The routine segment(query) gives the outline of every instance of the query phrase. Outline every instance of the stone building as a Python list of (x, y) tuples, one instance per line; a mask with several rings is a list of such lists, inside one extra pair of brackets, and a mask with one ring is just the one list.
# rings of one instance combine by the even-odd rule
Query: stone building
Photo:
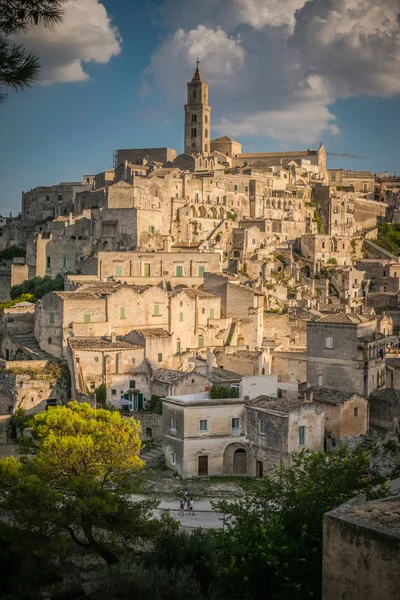
[(303, 256), (312, 262), (314, 272), (319, 270), (321, 266), (333, 261), (340, 265), (346, 266), (350, 266), (354, 260), (361, 257), (362, 243), (362, 239), (345, 236), (334, 236), (319, 234), (306, 234), (301, 236), (301, 251)]
[(360, 192), (364, 194), (372, 194), (372, 199), (375, 186), (375, 178), (372, 172), (368, 171), (353, 171), (341, 169), (328, 169), (328, 177), (329, 185), (341, 188), (349, 188), (349, 191), (356, 192)]
[(81, 182), (63, 182), (52, 186), (39, 186), (27, 192), (22, 192), (22, 211), (21, 216), (24, 221), (41, 221), (51, 218), (56, 218), (61, 215), (67, 215), (72, 211), (75, 198), (78, 193), (90, 188), (91, 187)]
[(366, 434), (369, 429), (369, 413), (368, 400), (361, 395), (317, 386), (306, 389), (306, 400), (312, 402), (323, 405), (325, 417), (326, 447), (327, 450), (339, 446), (342, 441), (349, 437), (359, 437)]
[(159, 397), (174, 396), (179, 396), (187, 394), (196, 395), (207, 391), (209, 387), (208, 377), (195, 371), (187, 372), (168, 369), (154, 369), (151, 380), (151, 394)]
[(360, 497), (329, 512), (324, 515), (323, 538), (323, 567), (322, 600), (351, 600), (364, 598), (370, 600), (398, 600), (400, 585), (400, 571), (398, 567), (400, 558), (400, 535), (399, 531), (400, 513), (400, 495), (388, 498), (366, 502), (364, 497)]
[(24, 360), (7, 361), (0, 358), (0, 415), (14, 414), (19, 409), (23, 409), (29, 414), (35, 414), (44, 410), (50, 405), (68, 401), (69, 395), (68, 383), (60, 365), (56, 363), (51, 363), (47, 360), (33, 360), (28, 363)]
[(229, 341), (228, 345), (248, 346), (252, 349), (261, 347), (263, 338), (263, 329), (264, 295), (259, 291), (244, 285), (238, 280), (223, 274), (219, 274), (205, 273), (204, 290), (212, 294), (221, 298), (221, 318), (233, 318), (232, 328), (229, 337)]
[(184, 478), (198, 476), (247, 475), (247, 454), (244, 421), (244, 403), (242, 399), (209, 400), (207, 392), (202, 394), (178, 396), (165, 398), (163, 402), (163, 446), (166, 465)]
[(398, 430), (400, 422), (400, 389), (391, 388), (374, 391), (369, 398), (369, 414), (370, 426), (379, 430), (388, 431)]
[(278, 467), (281, 462), (290, 463), (290, 456), (295, 452), (299, 452), (305, 449), (317, 451), (324, 451), (324, 411), (323, 407), (315, 403), (308, 402), (304, 403), (297, 399), (281, 399), (265, 396), (261, 396), (249, 402), (245, 405), (246, 431), (248, 440), (249, 456), (248, 471), (250, 475), (260, 477)]
[(386, 346), (391, 339), (393, 323), (389, 317), (373, 318), (363, 315), (339, 313), (333, 313), (307, 324), (307, 383), (312, 386), (319, 386), (358, 394), (367, 398), (375, 390), (385, 387), (386, 379)]
[(206, 272), (217, 273), (221, 271), (220, 255), (216, 253), (207, 253), (191, 251), (174, 252), (170, 245), (166, 252), (98, 252), (98, 276), (101, 281), (109, 278), (126, 280), (130, 277), (143, 277), (145, 284), (146, 278), (159, 277), (170, 280), (174, 280), (176, 286), (180, 281), (184, 282), (184, 278), (203, 278)]

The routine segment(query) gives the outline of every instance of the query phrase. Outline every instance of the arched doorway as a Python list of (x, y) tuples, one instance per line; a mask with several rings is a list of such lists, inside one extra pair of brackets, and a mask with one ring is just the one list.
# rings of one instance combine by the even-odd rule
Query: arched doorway
[(224, 475), (247, 475), (247, 453), (246, 446), (241, 443), (231, 443), (225, 448), (223, 456), (223, 471)]
[(145, 436), (146, 434), (146, 439), (148, 440), (152, 440), (152, 428), (148, 427), (146, 429)]
[(245, 449), (239, 448), (234, 452), (233, 463), (233, 475), (245, 475), (247, 472), (247, 453)]

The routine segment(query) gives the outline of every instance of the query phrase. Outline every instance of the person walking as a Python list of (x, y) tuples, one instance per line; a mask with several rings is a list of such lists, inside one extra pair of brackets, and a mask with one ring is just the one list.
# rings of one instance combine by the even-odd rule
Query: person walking
[(184, 504), (184, 508), (187, 509), (189, 508), (189, 496), (188, 491), (185, 487), (183, 498)]
[(179, 511), (179, 515), (182, 516), (184, 515), (184, 502), (181, 498), (180, 502)]
[(189, 505), (189, 515), (195, 516), (194, 515), (194, 505), (193, 498), (190, 498)]

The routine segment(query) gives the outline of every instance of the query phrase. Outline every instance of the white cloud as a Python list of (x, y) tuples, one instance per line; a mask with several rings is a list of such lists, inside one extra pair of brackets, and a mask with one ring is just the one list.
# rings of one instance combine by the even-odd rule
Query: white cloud
[[(157, 86), (163, 89), (166, 94), (172, 99), (176, 99), (182, 95), (182, 89), (188, 77), (192, 75), (197, 57), (206, 68), (208, 83), (221, 86), (223, 82), (229, 81), (233, 74), (239, 71), (244, 62), (245, 52), (241, 45), (240, 39), (227, 36), (221, 28), (210, 29), (200, 25), (193, 30), (186, 32), (181, 28), (170, 38), (165, 41), (158, 50), (153, 54), (150, 67), (146, 70), (146, 74), (154, 76), (157, 81)], [(151, 91), (148, 80), (145, 80), (141, 90), (142, 95)]]
[[(320, 140), (324, 133), (337, 134), (333, 106), (336, 100), (358, 95), (392, 96), (400, 93), (400, 37), (398, 0), (310, 0), (166, 0), (159, 12), (170, 33), (154, 53), (146, 78), (146, 85), (163, 93), (175, 104), (184, 97), (185, 84), (193, 69), (196, 53), (202, 58), (201, 68), (210, 85), (210, 100), (214, 110), (213, 129), (233, 135), (266, 135), (278, 139), (308, 143)], [(221, 115), (218, 123), (215, 114)]]
[(78, 2), (72, 1), (65, 5), (65, 11), (62, 23), (58, 26), (50, 28), (36, 27), (20, 37), (24, 45), (35, 50), (42, 62), (41, 83), (46, 84), (66, 82), (86, 81), (89, 77), (84, 68), (85, 63), (92, 62), (105, 64), (121, 51), (121, 39), (116, 28), (112, 25), (103, 4), (96, 0), (82, 0)]
[(294, 14), (296, 10), (301, 8), (306, 0), (234, 0), (237, 5), (236, 9), (238, 10), (237, 19), (237, 24), (248, 24), (256, 29), (260, 29), (268, 25), (275, 27), (288, 26), (289, 30), (293, 29), (295, 22)]

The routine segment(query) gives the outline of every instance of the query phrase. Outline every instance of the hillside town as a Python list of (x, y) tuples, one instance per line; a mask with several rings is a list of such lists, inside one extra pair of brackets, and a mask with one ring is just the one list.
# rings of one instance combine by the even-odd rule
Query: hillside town
[[(23, 192), (20, 215), (0, 218), (0, 302), (0, 413), (4, 423), (22, 409), (31, 415), (72, 399), (132, 414), (142, 423), (142, 440), (153, 441), (166, 466), (181, 477), (245, 475), (263, 477), (304, 448), (329, 453), (347, 441), (361, 438), (374, 429), (387, 436), (397, 430), (400, 414), (400, 358), (398, 354), (400, 325), (400, 265), (398, 253), (382, 241), (383, 225), (395, 229), (400, 220), (400, 176), (328, 167), (326, 147), (284, 152), (243, 152), (241, 143), (225, 135), (213, 139), (207, 84), (198, 65), (187, 87), (187, 102), (184, 108), (184, 153), (165, 148), (116, 149), (108, 171), (80, 176), (78, 181), (45, 185)], [(29, 282), (59, 282), (49, 292), (30, 296)]]

